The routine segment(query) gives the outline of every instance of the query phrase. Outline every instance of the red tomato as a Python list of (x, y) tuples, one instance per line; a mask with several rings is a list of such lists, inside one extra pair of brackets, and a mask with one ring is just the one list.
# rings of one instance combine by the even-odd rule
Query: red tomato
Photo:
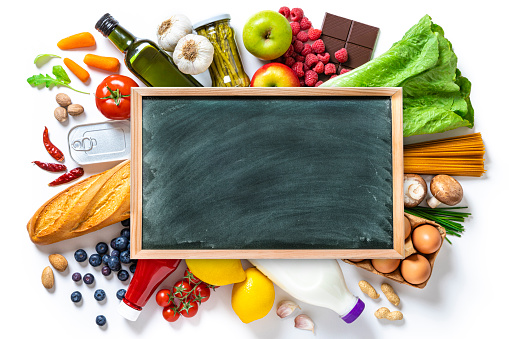
[(188, 282), (184, 280), (180, 280), (175, 283), (172, 290), (174, 297), (181, 299), (188, 297), (189, 293), (190, 293), (192, 288)]
[(180, 316), (180, 314), (177, 307), (172, 303), (171, 302), (168, 306), (164, 307), (162, 312), (163, 318), (169, 322), (175, 322)]
[(173, 298), (169, 289), (162, 289), (158, 291), (155, 298), (156, 298), (156, 302), (159, 306), (164, 307), (165, 307), (171, 304), (173, 300)]
[(198, 311), (198, 303), (195, 301), (191, 301), (185, 300), (180, 303), (178, 310), (178, 312), (183, 316), (189, 318), (195, 316)]
[(208, 300), (211, 294), (210, 289), (207, 284), (202, 282), (196, 286), (192, 292), (193, 298), (193, 300), (200, 302), (198, 303), (204, 302)]
[(115, 120), (122, 120), (130, 118), (130, 93), (132, 87), (138, 87), (138, 84), (132, 79), (126, 76), (114, 74), (105, 78), (99, 85), (96, 90), (96, 105), (99, 111), (107, 118)]
[(194, 285), (197, 284), (201, 283), (202, 281), (198, 278), (187, 268), (185, 272), (184, 278), (185, 277), (189, 282), (189, 283)]

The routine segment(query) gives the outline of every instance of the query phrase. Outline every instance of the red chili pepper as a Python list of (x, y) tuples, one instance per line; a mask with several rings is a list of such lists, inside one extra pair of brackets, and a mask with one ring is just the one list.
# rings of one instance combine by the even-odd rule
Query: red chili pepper
[(48, 130), (46, 126), (45, 129), (43, 133), (43, 142), (45, 147), (48, 152), (55, 160), (59, 161), (63, 161), (64, 159), (64, 155), (49, 139)]
[(42, 169), (51, 172), (63, 172), (67, 170), (67, 168), (65, 165), (61, 164), (52, 163), (48, 163), (37, 161), (33, 161), (34, 165), (35, 164)]
[(51, 186), (56, 186), (62, 184), (67, 183), (80, 177), (83, 176), (84, 172), (83, 168), (79, 167), (77, 167), (66, 173), (62, 175), (55, 180), (49, 183), (48, 185)]

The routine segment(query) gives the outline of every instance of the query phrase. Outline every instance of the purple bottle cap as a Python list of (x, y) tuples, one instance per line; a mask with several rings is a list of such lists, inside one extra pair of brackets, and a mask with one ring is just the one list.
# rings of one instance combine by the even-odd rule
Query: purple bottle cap
[(365, 306), (364, 302), (360, 299), (358, 298), (356, 303), (355, 305), (349, 313), (342, 317), (340, 318), (343, 320), (347, 323), (351, 323), (357, 319), (361, 314), (364, 310)]

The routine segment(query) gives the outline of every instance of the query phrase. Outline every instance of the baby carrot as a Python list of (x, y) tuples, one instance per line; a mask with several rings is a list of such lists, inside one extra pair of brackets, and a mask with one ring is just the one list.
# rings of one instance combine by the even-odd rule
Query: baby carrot
[(91, 67), (93, 67), (112, 72), (116, 72), (119, 70), (120, 64), (118, 59), (113, 57), (108, 57), (91, 54), (87, 54), (84, 59), (84, 63)]
[(75, 75), (84, 83), (88, 80), (90, 76), (87, 70), (86, 70), (72, 60), (68, 58), (64, 58), (63, 61), (64, 63), (69, 69)]
[(77, 48), (95, 46), (95, 40), (92, 34), (88, 32), (82, 32), (84, 33), (79, 33), (65, 38), (59, 41), (57, 45), (60, 49), (65, 50)]

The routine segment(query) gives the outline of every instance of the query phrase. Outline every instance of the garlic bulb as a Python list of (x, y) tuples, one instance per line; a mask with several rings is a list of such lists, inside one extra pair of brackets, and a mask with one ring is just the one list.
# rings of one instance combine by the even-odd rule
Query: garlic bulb
[(161, 48), (166, 51), (173, 52), (177, 44), (180, 39), (188, 34), (192, 33), (193, 28), (190, 19), (183, 15), (179, 14), (175, 14), (168, 19), (162, 22), (158, 27), (157, 35), (158, 43)]
[(310, 317), (304, 314), (299, 314), (294, 320), (295, 324), (295, 328), (296, 328), (304, 330), (309, 330), (313, 332), (314, 334), (314, 323)]
[(193, 34), (189, 34), (179, 40), (173, 54), (173, 59), (178, 68), (182, 73), (194, 75), (199, 74), (207, 70), (213, 61), (214, 48), (210, 41), (206, 37)]
[(295, 302), (287, 300), (282, 300), (278, 305), (276, 313), (280, 318), (284, 318), (288, 316), (292, 313), (293, 313), (296, 308), (300, 308)]

